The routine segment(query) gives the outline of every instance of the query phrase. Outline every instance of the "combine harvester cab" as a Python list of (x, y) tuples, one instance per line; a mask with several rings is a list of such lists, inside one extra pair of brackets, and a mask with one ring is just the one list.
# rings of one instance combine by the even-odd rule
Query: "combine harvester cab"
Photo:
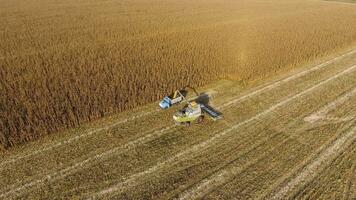
[(182, 125), (189, 126), (191, 122), (197, 121), (195, 122), (200, 123), (202, 122), (204, 117), (201, 109), (200, 105), (193, 102), (194, 103), (189, 103), (182, 109), (177, 112), (173, 117), (173, 118), (177, 125)]

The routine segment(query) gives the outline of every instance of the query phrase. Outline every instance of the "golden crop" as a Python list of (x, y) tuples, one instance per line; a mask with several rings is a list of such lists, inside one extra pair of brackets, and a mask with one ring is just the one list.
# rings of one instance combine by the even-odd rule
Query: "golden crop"
[(0, 146), (7, 147), (65, 128), (75, 126), (85, 121), (90, 121), (109, 113), (121, 111), (156, 100), (173, 90), (186, 85), (199, 86), (220, 78), (229, 78), (246, 81), (265, 77), (275, 72), (306, 63), (316, 58), (354, 45), (356, 40), (356, 6), (319, 1), (279, 0), (138, 0), (123, 1), (105, 0), (101, 1), (57, 0), (0, 0)]

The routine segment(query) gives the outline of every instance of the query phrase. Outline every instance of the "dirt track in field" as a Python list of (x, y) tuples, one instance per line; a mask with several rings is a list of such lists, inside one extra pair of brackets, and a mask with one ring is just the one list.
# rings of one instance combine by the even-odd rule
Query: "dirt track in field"
[[(273, 199), (316, 197), (356, 198), (356, 184), (351, 177), (355, 177), (355, 152), (354, 148), (356, 139), (356, 51), (351, 51), (320, 64), (291, 73), (253, 88), (241, 89), (237, 82), (221, 81), (199, 90), (210, 94), (210, 104), (224, 113), (224, 119), (217, 121), (207, 120), (202, 124), (192, 126), (188, 128), (174, 126), (171, 117), (177, 107), (162, 112), (154, 105), (150, 105), (71, 130), (16, 149), (3, 155), (0, 159), (0, 199), (43, 199), (66, 198), (93, 199), (109, 198), (118, 199), (195, 199), (199, 198), (214, 199), (218, 198), (229, 199)], [(343, 183), (332, 184), (337, 176)], [(310, 193), (326, 187), (321, 193)], [(326, 186), (325, 180), (330, 180), (330, 184)], [(334, 169), (333, 162), (338, 167)]]

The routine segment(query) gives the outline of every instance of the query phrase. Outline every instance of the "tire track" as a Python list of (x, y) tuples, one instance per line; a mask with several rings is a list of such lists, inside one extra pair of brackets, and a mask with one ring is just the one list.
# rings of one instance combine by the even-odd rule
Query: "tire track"
[(33, 151), (27, 154), (21, 155), (10, 159), (1, 163), (0, 164), (0, 168), (1, 168), (5, 165), (16, 162), (22, 159), (37, 155), (38, 154), (66, 145), (79, 140), (82, 138), (87, 137), (100, 132), (105, 131), (106, 131), (117, 126), (128, 122), (151, 114), (157, 112), (158, 109), (152, 111), (141, 113), (143, 114), (136, 115), (132, 117), (119, 121), (109, 125), (95, 129), (85, 133), (80, 134), (66, 140), (58, 142), (51, 146), (44, 147), (44, 148)]
[[(124, 180), (124, 181), (106, 189), (100, 191), (94, 194), (92, 198), (100, 197), (108, 194), (123, 190), (132, 185), (140, 178), (146, 175), (151, 174), (161, 169), (168, 164), (172, 164), (180, 160), (184, 159), (184, 157), (189, 156), (215, 143), (219, 139), (226, 135), (230, 132), (239, 128), (244, 125), (256, 120), (269, 114), (273, 111), (296, 99), (297, 99), (327, 83), (349, 73), (353, 72), (356, 68), (356, 65), (353, 65), (345, 70), (327, 79), (322, 81), (315, 85), (293, 96), (289, 97), (278, 103), (272, 106), (266, 110), (242, 122), (237, 124), (214, 136), (209, 139), (191, 147), (191, 148), (181, 152), (170, 158), (153, 166), (146, 170), (139, 173), (134, 174)], [(196, 190), (193, 189), (184, 193), (180, 199), (184, 199), (189, 198), (192, 193), (195, 196), (200, 196), (205, 192), (198, 187), (197, 185)], [(224, 171), (221, 171), (222, 174), (225, 174)]]
[[(329, 176), (341, 175), (341, 177), (347, 176), (349, 170), (344, 169), (345, 164), (353, 157), (348, 155), (354, 154), (356, 149), (355, 142), (350, 146), (337, 156), (337, 157), (324, 167), (323, 171), (320, 171), (317, 176), (303, 187), (298, 193), (294, 195), (297, 198), (304, 198), (313, 199), (322, 198), (329, 194), (326, 188), (334, 187), (334, 182), (330, 181)], [(347, 199), (348, 191), (347, 178), (344, 182), (340, 182), (340, 184), (337, 184), (338, 189), (336, 190), (337, 192), (332, 195), (336, 198), (337, 193), (341, 193), (342, 197), (341, 199)], [(337, 170), (334, 169), (341, 169)]]
[(48, 181), (54, 181), (69, 175), (75, 172), (84, 168), (85, 167), (89, 167), (94, 161), (98, 161), (107, 157), (114, 153), (123, 153), (131, 149), (140, 144), (143, 144), (153, 139), (162, 135), (167, 131), (176, 126), (174, 125), (168, 127), (154, 132), (138, 139), (132, 141), (123, 145), (96, 155), (88, 158), (71, 166), (55, 172), (51, 174), (46, 175), (41, 178), (29, 182), (18, 187), (12, 187), (8, 192), (4, 192), (0, 194), (0, 198), (8, 197), (11, 193), (16, 195), (21, 194), (20, 191), (27, 189), (36, 185), (44, 183)]
[[(260, 154), (255, 158), (242, 165), (238, 165), (238, 166), (234, 165), (230, 167), (231, 166), (227, 166), (230, 165), (241, 156), (243, 156), (266, 144), (268, 144), (270, 138), (268, 138), (244, 151), (241, 155), (233, 160), (225, 164), (209, 176), (209, 177), (216, 174), (217, 173), (221, 170), (225, 168), (227, 169), (228, 173), (237, 175), (240, 174), (250, 167), (264, 159), (266, 155), (267, 155), (274, 151), (274, 149), (281, 146), (281, 145), (285, 145), (290, 139), (288, 138), (284, 138), (280, 141), (277, 141), (277, 144), (273, 144), (272, 146), (267, 146), (267, 148)], [(207, 190), (209, 189), (204, 187), (208, 187), (211, 185), (217, 185), (214, 188), (221, 186), (220, 181), (221, 180), (227, 178), (232, 178), (230, 177), (224, 177), (224, 175), (219, 175), (218, 179), (214, 180), (210, 180), (199, 186), (201, 190)], [(207, 194), (211, 192), (211, 190), (205, 192), (207, 193)], [(273, 137), (279, 134), (278, 132), (277, 134), (272, 136)]]
[[(356, 88), (354, 88), (354, 89), (338, 98), (336, 100), (329, 103), (321, 109), (318, 111), (304, 118), (305, 121), (310, 123), (314, 123), (319, 120), (325, 119), (330, 120), (337, 120), (338, 122), (338, 119), (326, 117), (329, 112), (336, 109), (339, 105), (343, 104), (355, 95), (356, 95)], [(346, 117), (344, 121), (351, 120), (354, 118), (352, 117)]]
[(332, 142), (329, 147), (319, 154), (319, 156), (305, 167), (302, 170), (298, 175), (291, 180), (283, 187), (279, 191), (275, 193), (271, 199), (284, 199), (296, 188), (306, 184), (314, 178), (315, 178), (318, 173), (322, 170), (323, 166), (335, 159), (339, 155), (353, 143), (356, 139), (356, 125), (350, 129), (351, 130), (344, 134), (336, 140)]
[[(286, 78), (280, 80), (272, 84), (267, 84), (260, 89), (254, 91), (243, 97), (243, 99), (245, 99), (250, 98), (250, 97), (260, 93), (267, 90), (272, 89), (282, 84), (298, 78), (323, 68), (332, 63), (343, 58), (356, 52), (356, 50), (353, 50), (349, 52), (340, 56), (334, 58), (325, 62), (315, 66), (309, 69), (298, 73)], [(238, 100), (234, 101), (233, 101), (223, 104), (222, 107), (226, 107), (231, 105), (237, 103)]]
[[(236, 175), (229, 170), (227, 169), (222, 169), (222, 170), (215, 174), (203, 180), (198, 184), (194, 187), (184, 192), (180, 195), (178, 199), (197, 199), (203, 197), (206, 193), (206, 192), (210, 191), (216, 187), (217, 186), (222, 185), (227, 182), (233, 177)], [(257, 115), (257, 119), (258, 117), (266, 115), (276, 109), (294, 100), (299, 98), (325, 84), (341, 76), (349, 73), (356, 69), (356, 65), (353, 66), (315, 85), (306, 90), (303, 91), (276, 104), (267, 110)]]
[[(243, 171), (246, 169), (245, 165), (252, 165), (261, 159), (260, 155), (263, 154), (263, 155), (267, 154), (267, 153), (276, 146), (269, 146), (271, 141), (275, 142), (275, 144), (285, 143), (290, 138), (285, 138), (285, 135), (280, 132), (277, 132), (272, 134), (268, 134), (264, 135), (261, 129), (258, 134), (253, 136), (254, 137), (259, 138), (254, 141), (255, 142), (251, 142), (251, 138), (245, 137), (237, 142), (232, 144), (227, 143), (231, 141), (230, 139), (225, 139), (223, 143), (218, 143), (215, 147), (214, 145), (214, 150), (220, 151), (221, 148), (224, 148), (214, 157), (219, 157), (221, 153), (222, 155), (227, 154), (231, 155), (226, 158), (215, 167), (211, 168), (210, 169), (207, 174), (203, 173), (202, 177), (206, 177), (218, 171), (228, 165), (240, 159), (246, 160), (246, 158), (251, 156), (250, 154), (257, 152), (258, 156), (252, 161), (246, 162), (250, 164), (244, 164), (240, 170)], [(168, 193), (158, 199), (171, 199), (183, 190), (184, 190), (184, 187), (180, 187), (175, 190), (173, 195)], [(200, 151), (198, 155), (193, 156), (201, 158), (203, 154), (209, 154), (209, 149), (205, 149), (208, 151)], [(174, 170), (183, 170), (190, 166), (186, 166)], [(245, 146), (246, 148), (241, 150), (237, 150), (242, 146)], [(197, 163), (190, 163), (191, 166), (196, 166)], [(262, 150), (261, 148), (265, 146), (264, 145), (268, 146)], [(229, 145), (229, 149), (225, 149), (227, 145)], [(227, 153), (223, 150), (228, 150)], [(200, 161), (198, 165), (202, 164)]]
[(348, 191), (347, 191), (345, 199), (349, 199), (351, 200), (352, 198), (356, 198), (356, 189), (352, 189), (352, 188), (356, 188), (356, 181), (355, 183), (356, 177), (356, 163), (354, 163), (351, 168), (350, 171), (350, 176), (348, 180)]
[[(99, 159), (104, 159), (110, 156), (115, 153), (123, 153), (138, 145), (141, 141), (141, 143), (147, 142), (153, 135), (157, 135), (162, 134), (175, 126), (172, 126), (163, 128), (160, 127), (149, 130), (142, 133), (146, 137), (140, 137), (136, 139), (130, 141), (123, 146), (117, 147), (113, 149), (101, 152), (91, 157), (87, 158), (83, 160), (73, 160), (72, 163), (77, 163), (71, 166), (68, 166), (68, 168), (58, 169), (60, 171), (53, 171), (47, 174), (37, 174), (32, 177), (43, 177), (39, 179), (52, 180), (60, 174), (63, 174), (63, 179), (67, 175), (71, 174), (69, 170), (73, 170), (72, 174), (77, 171), (80, 166), (84, 168), (89, 167), (99, 161)], [(1, 190), (0, 197), (2, 197), (2, 194), (6, 193), (6, 191), (13, 190), (17, 187), (25, 186), (28, 187), (35, 185), (33, 184), (28, 184), (31, 182), (31, 178), (26, 178), (28, 179), (9, 185)]]
[(307, 157), (295, 166), (293, 167), (287, 172), (275, 181), (262, 193), (255, 198), (258, 199), (263, 200), (267, 199), (271, 199), (272, 196), (277, 193), (278, 189), (282, 188), (289, 180), (298, 175), (297, 173), (301, 171), (302, 170), (317, 157), (328, 147), (335, 141), (339, 138), (341, 134), (346, 132), (352, 128), (354, 122), (355, 124), (356, 120), (355, 118), (353, 121), (344, 124), (341, 128), (336, 130), (338, 134), (332, 134), (335, 135), (326, 140), (326, 141)]
[[(280, 163), (274, 161), (280, 160), (278, 159), (283, 159), (283, 154), (279, 154), (280, 152), (280, 148), (284, 148), (287, 146), (293, 150), (298, 149), (299, 143), (289, 139), (287, 139), (286, 143), (278, 144), (274, 150), (270, 153), (263, 157), (257, 162), (248, 167), (237, 174), (238, 178), (243, 181), (236, 183), (241, 188), (237, 187), (237, 189), (233, 191), (233, 194), (248, 194), (256, 191), (249, 186), (256, 187), (259, 183), (260, 178), (264, 179), (268, 176), (268, 172), (272, 172), (276, 169), (281, 167)], [(234, 177), (233, 179), (214, 189), (205, 195), (206, 197), (210, 197), (211, 195), (215, 196), (214, 193), (218, 191), (220, 187), (221, 188), (227, 187), (232, 185), (237, 177)], [(240, 197), (232, 197), (233, 195), (229, 194), (230, 198), (236, 200), (242, 199)], [(255, 176), (251, 178), (249, 175), (252, 171), (257, 172)], [(261, 167), (261, 163), (271, 162), (269, 161), (273, 162), (268, 165)], [(236, 167), (235, 165), (231, 167)], [(230, 192), (231, 188), (229, 187)], [(272, 154), (272, 159), (271, 157)], [(284, 164), (286, 163), (281, 163)]]
[[(92, 135), (101, 131), (104, 131), (117, 126), (133, 120), (138, 119), (156, 112), (160, 109), (155, 109), (155, 110), (143, 113), (117, 122), (113, 124), (106, 127), (99, 128), (86, 133), (81, 134), (60, 142), (53, 144), (55, 145), (45, 147), (41, 149), (36, 150), (26, 154), (17, 156), (6, 161), (0, 162), (0, 168), (7, 164), (13, 163), (26, 158), (54, 149), (81, 139), (82, 138)], [(323, 68), (334, 62), (353, 54), (356, 52), (356, 49), (353, 50), (322, 63), (311, 68), (298, 73), (292, 75), (286, 78), (280, 80), (273, 83), (268, 83), (262, 86), (258, 89), (239, 98), (226, 103), (218, 107), (218, 109), (221, 109), (244, 100), (261, 93), (275, 88), (284, 83), (291, 81)]]

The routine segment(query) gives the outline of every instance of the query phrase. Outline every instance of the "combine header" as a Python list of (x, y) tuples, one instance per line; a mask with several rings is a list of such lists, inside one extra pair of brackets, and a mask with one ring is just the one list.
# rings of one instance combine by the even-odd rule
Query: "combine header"
[(222, 114), (211, 107), (211, 106), (203, 104), (200, 104), (201, 108), (203, 111), (203, 112), (208, 114), (214, 121), (222, 118)]

